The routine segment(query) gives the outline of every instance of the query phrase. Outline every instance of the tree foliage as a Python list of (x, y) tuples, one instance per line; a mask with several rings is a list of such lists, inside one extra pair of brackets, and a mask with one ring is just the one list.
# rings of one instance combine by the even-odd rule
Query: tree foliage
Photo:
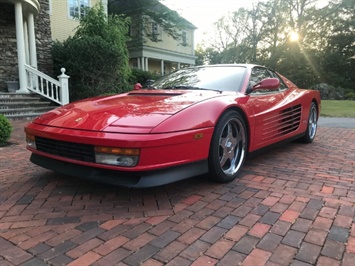
[[(215, 30), (214, 39), (207, 40), (208, 46), (198, 51), (199, 57), (204, 58), (198, 63), (214, 63), (216, 58), (220, 59), (219, 63), (248, 63), (261, 64), (273, 68), (288, 77), (301, 87), (308, 87), (320, 83), (325, 82), (337, 87), (343, 87), (347, 92), (351, 91), (355, 92), (355, 0), (330, 0), (327, 5), (321, 5), (323, 1), (313, 0), (266, 0), (253, 3), (250, 9), (241, 8), (218, 20), (215, 24)], [(290, 41), (290, 37), (293, 32), (297, 33), (300, 38), (296, 41)]]
[(158, 0), (110, 0), (108, 7), (109, 13), (122, 15), (131, 19), (132, 20), (131, 27), (131, 32), (138, 32), (137, 36), (131, 36), (135, 42), (139, 42), (147, 38), (155, 42), (161, 41), (161, 36), (155, 32), (152, 32), (152, 22), (156, 23), (171, 37), (176, 40), (182, 40), (182, 30), (196, 27), (180, 16), (177, 12), (166, 7)]
[(161, 77), (161, 75), (160, 74), (150, 73), (152, 72), (142, 70), (137, 68), (133, 68), (130, 75), (129, 79), (129, 83), (132, 84), (139, 83), (144, 87), (146, 87), (148, 82), (154, 80), (155, 80)]
[(52, 52), (55, 70), (65, 65), (67, 73), (70, 77), (70, 97), (71, 101), (107, 93), (117, 93), (126, 90), (130, 71), (128, 65), (128, 52), (126, 47), (128, 24), (128, 20), (116, 15), (107, 16), (104, 11), (103, 7), (101, 4), (89, 9), (87, 15), (80, 18), (80, 24), (74, 36), (69, 38), (63, 42), (57, 42), (53, 44)]

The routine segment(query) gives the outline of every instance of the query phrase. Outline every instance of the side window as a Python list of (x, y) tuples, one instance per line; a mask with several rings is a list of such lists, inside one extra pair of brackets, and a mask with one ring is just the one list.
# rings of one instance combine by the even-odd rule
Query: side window
[[(261, 81), (266, 78), (270, 78), (272, 77), (270, 73), (266, 68), (256, 67), (255, 66), (252, 70), (250, 78), (248, 87), (250, 87), (250, 88)], [(271, 91), (263, 90), (256, 90), (251, 93), (252, 94), (262, 94), (271, 92), (275, 92), (275, 90), (269, 90)]]
[(249, 82), (249, 86), (253, 86), (261, 81), (266, 78), (270, 78), (272, 77), (270, 73), (266, 70), (268, 69), (258, 67), (254, 67), (252, 70)]
[(280, 83), (279, 91), (284, 91), (288, 89), (287, 85), (284, 82), (277, 74), (277, 73), (274, 72), (270, 70), (268, 71), (270, 72), (272, 77), (277, 78), (279, 79)]

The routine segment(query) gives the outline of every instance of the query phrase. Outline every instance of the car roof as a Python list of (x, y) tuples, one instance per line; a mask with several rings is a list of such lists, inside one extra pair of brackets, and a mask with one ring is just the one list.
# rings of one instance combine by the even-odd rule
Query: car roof
[(265, 67), (263, 66), (262, 66), (254, 64), (214, 64), (210, 65), (206, 65), (194, 66), (197, 67), (241, 67), (252, 68), (256, 66), (261, 67)]

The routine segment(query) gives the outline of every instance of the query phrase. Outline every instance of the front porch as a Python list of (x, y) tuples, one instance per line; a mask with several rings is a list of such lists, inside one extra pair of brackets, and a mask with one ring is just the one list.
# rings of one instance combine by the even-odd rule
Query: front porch
[(159, 74), (163, 76), (171, 73), (181, 68), (187, 67), (195, 65), (195, 61), (196, 57), (193, 55), (186, 54), (154, 47), (144, 45), (143, 47), (133, 48), (129, 49), (130, 59), (130, 67), (132, 67)]
[[(15, 92), (21, 95), (34, 93), (46, 98), (57, 104), (63, 105), (69, 102), (68, 85), (68, 76), (66, 76), (63, 68), (62, 75), (58, 76), (59, 80), (53, 79), (51, 76), (53, 67), (50, 49), (52, 40), (51, 35), (49, 13), (49, 0), (0, 0), (0, 51), (2, 55), (2, 59), (0, 62), (0, 93), (10, 98), (15, 98), (15, 95), (10, 93), (6, 95), (7, 91), (7, 84), (12, 82), (18, 83), (18, 90)], [(1, 104), (2, 114), (5, 108), (11, 110), (11, 106), (5, 104)]]

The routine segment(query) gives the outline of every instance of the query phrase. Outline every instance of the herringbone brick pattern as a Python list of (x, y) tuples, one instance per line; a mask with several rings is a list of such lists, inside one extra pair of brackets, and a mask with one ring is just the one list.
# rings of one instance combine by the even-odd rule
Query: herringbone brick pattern
[(13, 121), (14, 131), (11, 141), (13, 145), (0, 149), (0, 265), (199, 265), (354, 265), (355, 257), (355, 129), (319, 128), (314, 144), (290, 143), (253, 158), (249, 158), (239, 179), (227, 184), (216, 184), (201, 178), (192, 179), (156, 188), (146, 189), (129, 189), (93, 183), (54, 173), (31, 164), (28, 159), (30, 154), (25, 148), (23, 129), (25, 121)]

